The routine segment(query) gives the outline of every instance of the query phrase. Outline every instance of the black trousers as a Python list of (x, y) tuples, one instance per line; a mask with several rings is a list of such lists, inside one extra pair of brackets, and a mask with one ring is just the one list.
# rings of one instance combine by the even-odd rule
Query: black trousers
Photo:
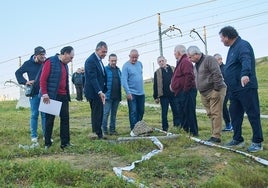
[(226, 126), (231, 123), (230, 116), (227, 103), (228, 103), (229, 97), (228, 92), (227, 90), (226, 95), (223, 102), (223, 118)]
[(248, 88), (237, 92), (232, 92), (230, 96), (230, 113), (233, 127), (234, 131), (233, 139), (237, 141), (244, 141), (244, 139), (242, 135), (242, 127), (244, 116), (244, 112), (246, 112), (249, 121), (252, 129), (253, 134), (252, 138), (252, 142), (259, 143), (263, 142), (263, 136), (260, 117), (260, 110), (258, 92), (256, 88)]
[(99, 138), (101, 138), (103, 137), (102, 130), (101, 125), (102, 127), (103, 111), (103, 104), (100, 97), (98, 98), (93, 100), (91, 99), (89, 100), (91, 111), (91, 118), (92, 128), (92, 132), (97, 134)]
[[(70, 143), (70, 139), (69, 122), (69, 103), (67, 95), (57, 95), (56, 101), (57, 100), (62, 102), (62, 104), (60, 112), (60, 133), (61, 145), (65, 145)], [(54, 125), (55, 115), (47, 114), (46, 115), (46, 123), (45, 140), (45, 144), (46, 146), (50, 146), (52, 145), (51, 138), (53, 130)]]
[(193, 136), (198, 136), (198, 127), (196, 115), (196, 103), (197, 89), (193, 88), (186, 92), (181, 92), (178, 98), (180, 111), (181, 126), (186, 132), (190, 132)]
[(82, 101), (83, 99), (83, 85), (81, 84), (76, 84), (75, 86), (77, 95), (76, 99), (79, 101)]

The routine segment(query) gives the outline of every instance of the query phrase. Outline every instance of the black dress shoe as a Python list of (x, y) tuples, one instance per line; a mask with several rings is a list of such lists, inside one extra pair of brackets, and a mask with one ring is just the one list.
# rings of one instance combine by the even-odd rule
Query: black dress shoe
[(103, 135), (101, 135), (97, 137), (99, 138), (97, 139), (102, 140), (107, 140), (107, 136)]
[(49, 144), (45, 145), (45, 150), (48, 150), (51, 146), (53, 144)]
[(206, 141), (210, 142), (219, 143), (221, 142), (221, 139), (220, 138), (212, 137)]
[(197, 137), (200, 135), (197, 133), (192, 133), (191, 132), (192, 136)]
[(66, 148), (68, 148), (73, 146), (73, 144), (69, 143), (67, 144), (62, 145), (59, 147), (63, 150)]
[[(111, 130), (110, 135), (118, 135), (117, 131), (112, 131)], [(104, 136), (106, 135), (108, 134), (104, 134)]]

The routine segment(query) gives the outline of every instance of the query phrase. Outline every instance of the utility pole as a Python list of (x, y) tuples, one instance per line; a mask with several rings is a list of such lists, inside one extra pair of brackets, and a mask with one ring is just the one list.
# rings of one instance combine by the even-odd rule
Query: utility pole
[[(20, 99), (24, 94), (24, 90), (21, 86), (20, 89)], [(23, 66), (22, 65), (21, 55), (20, 57), (19, 55), (19, 67)]]
[(21, 65), (21, 56), (19, 56), (19, 68)]
[(207, 49), (207, 45), (206, 34), (206, 30), (204, 25), (203, 29), (204, 27), (204, 40), (195, 29), (192, 29), (190, 32), (190, 37), (194, 38), (193, 37), (192, 34), (193, 32), (197, 34), (197, 35), (203, 43), (205, 47), (205, 54), (207, 55), (208, 54)]
[(162, 41), (162, 37), (161, 24), (160, 17), (160, 13), (158, 13), (158, 28), (159, 38), (159, 42), (160, 56), (163, 56)]
[[(73, 70), (73, 60), (71, 63), (71, 75), (70, 76), (72, 77), (69, 79), (72, 80)], [(73, 81), (69, 82), (71, 83), (71, 93), (74, 94), (74, 84), (71, 82)]]
[(160, 56), (163, 56), (163, 52), (162, 41), (162, 35), (166, 34), (167, 36), (167, 32), (171, 31), (178, 30), (178, 31), (180, 34), (181, 37), (182, 35), (182, 33), (180, 29), (175, 27), (175, 25), (170, 26), (170, 27), (162, 32), (161, 29), (160, 13), (158, 13), (158, 26), (159, 40)]
[(208, 54), (207, 47), (207, 41), (206, 37), (207, 39), (206, 34), (206, 28), (207, 27), (203, 26), (204, 39), (205, 45), (205, 54), (207, 55)]

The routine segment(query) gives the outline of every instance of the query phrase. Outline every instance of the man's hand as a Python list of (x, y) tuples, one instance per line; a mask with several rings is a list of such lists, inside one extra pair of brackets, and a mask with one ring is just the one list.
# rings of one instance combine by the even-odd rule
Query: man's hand
[(128, 94), (127, 96), (127, 100), (132, 100), (132, 94)]
[(241, 83), (242, 87), (246, 86), (246, 85), (250, 80), (248, 76), (242, 76), (241, 79)]
[(33, 85), (34, 81), (35, 80), (30, 80), (32, 81), (28, 81), (27, 80), (26, 85)]
[(103, 105), (105, 104), (105, 100), (106, 98), (104, 93), (102, 92), (100, 92), (99, 95), (102, 101)]
[(173, 92), (174, 92), (171, 86), (171, 83), (169, 86), (170, 91)]
[(158, 97), (156, 100), (155, 98), (155, 103), (158, 104), (159, 104), (160, 100)]
[(49, 94), (44, 94), (43, 96), (42, 94), (43, 102), (43, 103), (48, 104), (50, 103), (50, 99), (48, 95)]

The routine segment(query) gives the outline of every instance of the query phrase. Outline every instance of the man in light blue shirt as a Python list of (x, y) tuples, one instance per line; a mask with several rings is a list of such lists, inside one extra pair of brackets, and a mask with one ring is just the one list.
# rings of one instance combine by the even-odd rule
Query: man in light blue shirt
[(137, 122), (142, 120), (143, 119), (144, 111), (145, 97), (144, 93), (143, 76), (143, 68), (142, 64), (138, 59), (139, 55), (138, 50), (134, 49), (130, 51), (130, 56), (129, 54), (130, 59), (123, 65), (122, 72), (122, 76), (121, 80), (122, 84), (127, 96), (127, 99), (129, 111), (129, 116), (130, 126), (131, 130), (132, 130)]

